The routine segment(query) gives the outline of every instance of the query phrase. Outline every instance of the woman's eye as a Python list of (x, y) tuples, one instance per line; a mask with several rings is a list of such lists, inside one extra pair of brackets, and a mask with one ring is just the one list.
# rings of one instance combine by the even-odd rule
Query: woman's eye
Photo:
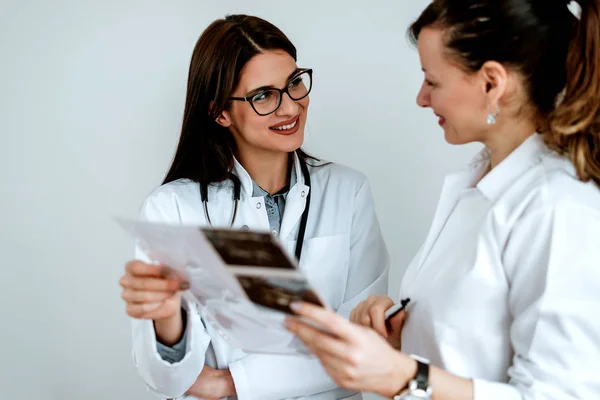
[(297, 86), (301, 84), (302, 82), (302, 78), (300, 77), (298, 77), (296, 78), (290, 82), (288, 86)]
[(432, 81), (428, 80), (425, 80), (426, 84), (431, 87), (434, 87), (435, 85)]
[(255, 95), (253, 98), (254, 101), (264, 101), (268, 100), (271, 95), (271, 92), (265, 91), (267, 92), (262, 92)]

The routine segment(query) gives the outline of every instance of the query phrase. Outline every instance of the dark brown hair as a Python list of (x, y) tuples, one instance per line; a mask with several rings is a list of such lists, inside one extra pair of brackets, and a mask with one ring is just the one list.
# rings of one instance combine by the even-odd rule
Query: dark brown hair
[(530, 102), (546, 122), (545, 138), (549, 147), (569, 156), (576, 168), (579, 178), (585, 181), (592, 179), (600, 186), (600, 0), (578, 0), (582, 10), (580, 21), (566, 8), (570, 1), (563, 0), (434, 0), (409, 28), (409, 36), (415, 45), (422, 29), (428, 27), (445, 29), (446, 46), (451, 54), (467, 71), (476, 72), (487, 61), (496, 61), (519, 72), (523, 77)]
[[(239, 82), (240, 71), (252, 57), (267, 50), (283, 50), (296, 60), (297, 56), (295, 47), (282, 31), (269, 22), (257, 17), (245, 15), (230, 15), (225, 18), (216, 20), (202, 33), (194, 48), (189, 68), (186, 101), (179, 143), (170, 168), (164, 180), (163, 184), (182, 178), (187, 178), (197, 182), (210, 183), (222, 181), (228, 178), (233, 162), (236, 145), (233, 137), (227, 128), (220, 126), (215, 120), (230, 104), (229, 98)], [(304, 159), (312, 158), (300, 149), (297, 154)]]

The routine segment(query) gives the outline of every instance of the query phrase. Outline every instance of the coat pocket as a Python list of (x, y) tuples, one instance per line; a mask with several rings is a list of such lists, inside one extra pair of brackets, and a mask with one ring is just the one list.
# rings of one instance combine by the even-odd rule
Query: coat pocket
[[(304, 241), (300, 264), (300, 268), (315, 289), (333, 309), (337, 309), (342, 304), (344, 296), (348, 275), (350, 251), (349, 234), (340, 234), (342, 235), (323, 236), (306, 239)], [(295, 248), (295, 242), (290, 242), (291, 248)]]

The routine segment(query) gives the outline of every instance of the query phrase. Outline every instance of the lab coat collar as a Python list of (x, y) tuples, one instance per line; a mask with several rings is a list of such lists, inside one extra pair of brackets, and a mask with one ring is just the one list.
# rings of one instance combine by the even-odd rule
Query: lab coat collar
[[(493, 202), (516, 180), (528, 170), (542, 161), (542, 156), (549, 153), (550, 151), (545, 144), (543, 135), (535, 133), (529, 137), (507, 157), (489, 172), (477, 183), (476, 188), (487, 198)], [(472, 167), (481, 170), (488, 167), (490, 159), (490, 150), (484, 149), (475, 158), (472, 163)]]
[[(239, 161), (234, 156), (234, 163), (233, 172), (240, 180), (243, 194), (244, 192), (247, 197), (253, 197), (254, 187), (253, 180), (249, 174)], [(304, 187), (304, 179), (299, 162), (299, 157), (295, 151), (293, 154), (293, 166), (295, 173), (296, 180), (295, 183), (299, 183)], [(290, 182), (291, 187), (295, 186), (294, 182)]]

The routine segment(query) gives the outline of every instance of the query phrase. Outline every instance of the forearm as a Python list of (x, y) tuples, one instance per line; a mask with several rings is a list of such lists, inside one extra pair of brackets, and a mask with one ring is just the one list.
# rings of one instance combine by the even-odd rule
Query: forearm
[(167, 346), (172, 346), (180, 341), (184, 331), (183, 311), (180, 311), (172, 317), (164, 319), (156, 320), (154, 322), (154, 326), (157, 340), (161, 343)]
[(433, 389), (432, 394), (432, 400), (474, 400), (473, 384), (472, 380), (459, 377), (439, 368), (432, 366), (430, 369), (430, 385)]
[(205, 366), (203, 369), (201, 374), (192, 386), (186, 393), (200, 398), (211, 399), (218, 399), (237, 395), (233, 379), (229, 370), (218, 370)]
[(151, 320), (133, 320), (133, 359), (138, 372), (147, 385), (155, 392), (164, 397), (180, 397), (191, 387), (200, 374), (205, 361), (205, 355), (210, 343), (210, 338), (204, 330), (199, 315), (195, 312), (188, 314), (184, 357), (180, 360), (173, 362), (163, 359), (157, 350), (158, 346), (157, 337), (153, 324)]
[[(430, 366), (429, 375), (429, 385), (432, 389), (432, 400), (474, 400), (473, 380), (469, 379), (461, 378), (435, 366)], [(401, 353), (397, 353), (401, 356), (397, 360), (398, 362), (393, 370), (394, 371), (392, 379), (386, 381), (391, 382), (398, 382), (397, 386), (392, 386), (385, 388), (380, 394), (392, 398), (402, 390), (407, 387), (411, 379), (417, 375), (417, 362), (411, 358)]]

